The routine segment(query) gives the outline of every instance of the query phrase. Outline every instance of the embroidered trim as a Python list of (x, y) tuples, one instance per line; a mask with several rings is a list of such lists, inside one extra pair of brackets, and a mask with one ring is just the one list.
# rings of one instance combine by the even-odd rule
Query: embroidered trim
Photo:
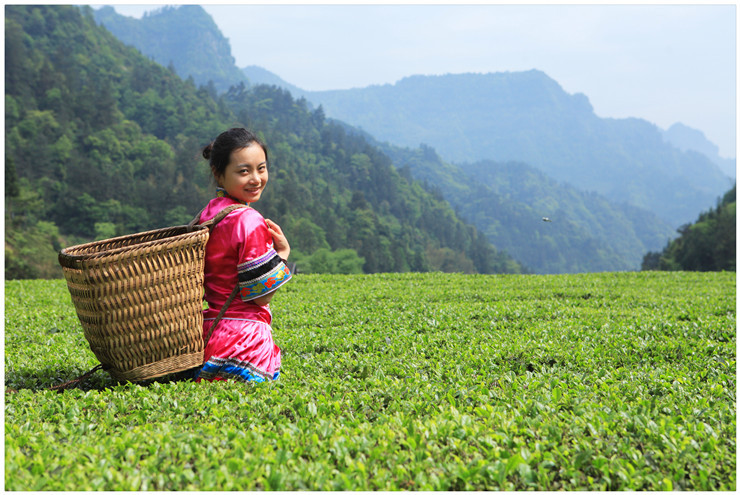
[(275, 290), (291, 278), (292, 274), (287, 266), (277, 254), (274, 249), (270, 249), (267, 253), (255, 259), (242, 263), (237, 266), (238, 276), (238, 281), (240, 288), (240, 296), (242, 300), (246, 302), (252, 300)]
[(250, 363), (233, 358), (226, 359), (212, 356), (203, 366), (196, 378), (202, 379), (211, 380), (217, 377), (228, 379), (235, 379), (239, 381), (250, 381), (263, 382), (267, 380), (276, 380), (279, 376), (279, 369), (272, 374), (267, 373), (260, 370)]
[(237, 268), (239, 272), (252, 272), (256, 273), (263, 272), (268, 272), (283, 260), (278, 257), (274, 248), (270, 248), (265, 254), (253, 260), (247, 261), (239, 264)]

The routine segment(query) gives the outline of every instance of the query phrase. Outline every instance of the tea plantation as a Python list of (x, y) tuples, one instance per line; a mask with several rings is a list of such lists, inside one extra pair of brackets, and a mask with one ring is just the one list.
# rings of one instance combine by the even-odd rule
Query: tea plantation
[(273, 299), (275, 341), (283, 348), (283, 368), (278, 382), (261, 384), (172, 382), (164, 379), (142, 384), (117, 384), (101, 370), (78, 388), (59, 394), (47, 388), (78, 376), (98, 364), (83, 335), (64, 281), (9, 281), (5, 282), (5, 489), (18, 490), (736, 490), (736, 289), (734, 273), (640, 272), (545, 276), (535, 275), (474, 276), (458, 274), (298, 275)]

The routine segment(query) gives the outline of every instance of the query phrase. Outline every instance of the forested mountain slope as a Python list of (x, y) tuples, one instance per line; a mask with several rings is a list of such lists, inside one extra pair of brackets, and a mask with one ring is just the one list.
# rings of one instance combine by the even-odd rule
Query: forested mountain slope
[(731, 179), (703, 154), (679, 150), (664, 140), (660, 128), (642, 119), (609, 119), (596, 116), (586, 96), (582, 94), (568, 95), (556, 82), (540, 71), (479, 74), (451, 74), (440, 76), (410, 76), (395, 83), (344, 90), (306, 92), (302, 94), (315, 105), (322, 105), (326, 115), (362, 128), (379, 140), (406, 147), (416, 147), (423, 143), (432, 147), (446, 160), (462, 164), (486, 160), (498, 162), (518, 161), (534, 166), (556, 180), (569, 183), (585, 191), (597, 192), (615, 201), (626, 202), (652, 211), (675, 227), (694, 218), (698, 212), (712, 204), (732, 185)]
[(145, 55), (164, 66), (172, 66), (180, 77), (186, 79), (191, 76), (197, 86), (206, 85), (212, 82), (214, 91), (223, 92), (231, 86), (247, 79), (242, 71), (236, 67), (229, 40), (225, 38), (211, 17), (199, 5), (184, 5), (177, 7), (168, 6), (144, 15), (141, 19), (135, 19), (117, 14), (113, 7), (107, 6), (93, 11), (95, 20), (104, 26), (123, 42), (137, 48)]
[(642, 258), (647, 251), (657, 249), (675, 234), (674, 229), (650, 212), (633, 206), (613, 202), (596, 193), (584, 193), (567, 184), (558, 183), (538, 170), (523, 163), (482, 161), (462, 167), (444, 162), (431, 147), (423, 146), (416, 150), (386, 145), (381, 146), (401, 169), (408, 167), (410, 174), (427, 182), (444, 193), (461, 217), (477, 226), (493, 244), (507, 251), (538, 273), (566, 273), (629, 270), (639, 269)]
[(271, 149), (271, 183), (256, 209), (283, 226), (297, 254), (341, 254), (343, 260), (368, 272), (422, 270), (497, 272), (521, 272), (520, 265), (494, 248), (476, 229), (460, 221), (447, 202), (426, 191), (421, 184), (399, 174), (388, 157), (363, 139), (326, 120), (321, 110), (309, 111), (305, 101), (295, 101), (289, 93), (274, 87), (236, 87), (217, 99), (208, 88), (199, 87), (127, 46), (94, 21), (90, 7), (8, 5), (5, 10), (6, 88), (5, 174), (6, 278), (61, 276), (55, 253), (64, 245), (188, 222), (214, 193), (208, 166), (198, 153), (203, 145), (232, 124), (244, 124), (262, 133)]

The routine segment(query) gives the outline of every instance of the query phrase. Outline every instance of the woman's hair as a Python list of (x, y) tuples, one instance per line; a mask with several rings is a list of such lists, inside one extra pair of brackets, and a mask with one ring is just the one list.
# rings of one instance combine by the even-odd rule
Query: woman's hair
[(266, 146), (255, 134), (244, 128), (232, 128), (223, 132), (212, 142), (205, 147), (202, 152), (202, 156), (208, 161), (214, 177), (219, 177), (224, 174), (233, 151), (248, 147), (252, 144), (258, 144), (264, 150), (266, 161), (268, 158), (268, 151)]

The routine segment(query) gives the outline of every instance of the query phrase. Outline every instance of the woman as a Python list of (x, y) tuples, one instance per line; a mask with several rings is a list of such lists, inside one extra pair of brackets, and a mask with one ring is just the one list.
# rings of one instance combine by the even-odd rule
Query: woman
[[(217, 223), (210, 233), (205, 256), (205, 298), (209, 307), (204, 312), (204, 340), (211, 333), (204, 352), (204, 365), (195, 379), (258, 381), (278, 379), (281, 360), (281, 349), (274, 344), (270, 325), (272, 318), (269, 303), (276, 291), (292, 277), (285, 263), (291, 251), (288, 242), (279, 226), (270, 220), (266, 220), (255, 210), (249, 207), (237, 208)], [(244, 128), (234, 128), (224, 132), (203, 149), (203, 157), (208, 160), (217, 185), (217, 194), (200, 214), (200, 224), (212, 219), (223, 209), (232, 205), (249, 205), (258, 201), (268, 181), (267, 148), (254, 134)], [(215, 328), (210, 332), (216, 317), (238, 284), (239, 289)]]

